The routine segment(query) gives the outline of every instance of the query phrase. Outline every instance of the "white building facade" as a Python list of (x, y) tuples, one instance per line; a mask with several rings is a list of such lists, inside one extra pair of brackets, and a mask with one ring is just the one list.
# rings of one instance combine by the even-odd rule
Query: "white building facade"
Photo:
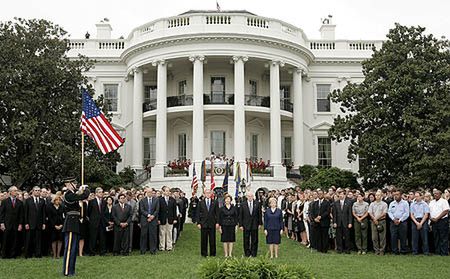
[[(277, 19), (261, 17), (245, 11), (190, 11), (179, 16), (158, 19), (136, 28), (125, 39), (111, 39), (111, 26), (109, 22), (98, 23), (96, 38), (69, 40), (69, 57), (76, 58), (80, 53), (95, 61), (95, 67), (86, 73), (96, 92), (96, 96), (103, 95), (113, 116), (113, 125), (126, 140), (124, 146), (119, 149), (122, 159), (117, 170), (130, 166), (140, 174), (146, 165), (152, 166), (151, 177), (145, 183), (157, 187), (164, 185), (179, 187), (189, 193), (192, 177), (192, 164), (187, 175), (174, 177), (167, 172), (168, 161), (190, 159), (199, 174), (202, 161), (212, 153), (224, 155), (241, 164), (241, 177), (245, 177), (245, 158), (270, 161), (270, 175), (254, 176), (253, 187), (284, 188), (288, 185), (285, 165), (293, 164), (294, 168), (305, 164), (337, 167), (357, 172), (358, 164), (347, 160), (348, 143), (337, 143), (330, 140), (327, 131), (340, 111), (338, 105), (329, 100), (328, 94), (336, 89), (342, 89), (349, 82), (357, 83), (363, 80), (361, 62), (371, 56), (373, 47), (380, 48), (382, 41), (364, 41), (336, 40), (331, 17), (324, 19), (320, 28), (321, 38), (317, 40), (309, 39), (301, 29)], [(221, 186), (223, 175), (216, 176), (216, 184)], [(234, 179), (230, 177), (230, 187), (233, 192)]]

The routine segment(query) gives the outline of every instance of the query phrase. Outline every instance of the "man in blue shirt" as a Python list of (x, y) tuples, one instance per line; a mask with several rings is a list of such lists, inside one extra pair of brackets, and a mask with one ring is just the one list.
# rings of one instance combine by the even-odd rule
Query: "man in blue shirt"
[(394, 194), (394, 201), (389, 204), (388, 214), (391, 220), (390, 228), (391, 236), (391, 246), (393, 254), (399, 254), (398, 245), (398, 239), (400, 239), (400, 253), (404, 254), (407, 253), (406, 243), (407, 235), (407, 220), (410, 214), (409, 209), (409, 203), (402, 199), (402, 192), (398, 189)]
[(429, 212), (430, 212), (428, 204), (422, 200), (422, 195), (420, 192), (416, 192), (414, 201), (410, 204), (410, 215), (412, 222), (412, 249), (413, 255), (418, 255), (419, 237), (422, 241), (422, 250), (425, 255), (429, 255), (428, 236), (428, 224)]

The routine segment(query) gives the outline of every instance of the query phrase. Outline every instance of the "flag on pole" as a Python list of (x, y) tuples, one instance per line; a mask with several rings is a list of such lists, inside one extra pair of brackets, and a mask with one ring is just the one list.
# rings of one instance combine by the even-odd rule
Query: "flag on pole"
[(237, 199), (239, 195), (239, 189), (241, 181), (241, 176), (240, 163), (238, 162), (236, 163), (235, 178), (236, 189), (235, 192), (235, 198)]
[(201, 166), (201, 176), (200, 178), (203, 183), (206, 181), (206, 164), (205, 160), (203, 160)]
[(195, 162), (193, 165), (193, 178), (191, 186), (192, 192), (192, 196), (196, 196), (198, 187), (198, 183), (195, 167)]
[(223, 182), (222, 186), (224, 194), (225, 193), (229, 192), (228, 191), (228, 187), (229, 171), (229, 166), (228, 162), (226, 162), (225, 173)]
[(82, 117), (81, 130), (90, 137), (91, 137), (102, 152), (104, 154), (111, 152), (117, 149), (124, 143), (124, 139), (122, 139), (112, 126), (104, 115), (98, 108), (86, 89), (83, 89), (82, 98), (83, 105), (82, 106)]
[(211, 185), (210, 189), (213, 191), (216, 185), (215, 186), (214, 171), (214, 162), (212, 159), (211, 164), (211, 174), (210, 172), (211, 178), (211, 183), (210, 187)]
[(247, 161), (246, 176), (247, 186), (249, 190), (250, 188), (252, 180), (253, 182), (252, 167), (252, 162), (250, 161), (248, 163)]
[(219, 1), (216, 1), (216, 5), (217, 11), (219, 11), (220, 13), (221, 9), (221, 8), (218, 2)]

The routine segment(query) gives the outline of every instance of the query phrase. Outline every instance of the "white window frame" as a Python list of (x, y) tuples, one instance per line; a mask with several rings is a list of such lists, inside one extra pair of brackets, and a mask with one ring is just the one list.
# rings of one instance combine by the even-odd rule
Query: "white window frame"
[(331, 99), (330, 100), (330, 111), (328, 112), (320, 112), (318, 111), (317, 102), (318, 90), (317, 86), (320, 85), (330, 85), (330, 94), (335, 89), (334, 86), (333, 82), (330, 82), (325, 81), (321, 82), (317, 82), (313, 84), (314, 97), (313, 99), (314, 115), (326, 115), (331, 116), (335, 115), (335, 113), (333, 107), (333, 103)]
[[(317, 158), (317, 166), (321, 166), (320, 165), (319, 163), (321, 159), (319, 157), (319, 139), (324, 138), (328, 138), (330, 141), (330, 156), (329, 161), (330, 159), (330, 165), (324, 167), (332, 167), (333, 165), (333, 146), (332, 142), (333, 142), (329, 136), (325, 135), (318, 135), (317, 137), (316, 135), (317, 146), (316, 150)], [(329, 158), (324, 158), (327, 159)]]
[(101, 94), (105, 101), (105, 85), (117, 85), (117, 110), (115, 111), (108, 111), (109, 114), (114, 115), (119, 115), (122, 113), (121, 106), (121, 90), (122, 84), (120, 81), (114, 80), (103, 80), (101, 86)]

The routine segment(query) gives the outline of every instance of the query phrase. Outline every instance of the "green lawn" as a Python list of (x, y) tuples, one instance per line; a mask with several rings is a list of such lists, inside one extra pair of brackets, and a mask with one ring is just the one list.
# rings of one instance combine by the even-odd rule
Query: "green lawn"
[[(312, 252), (293, 241), (282, 238), (280, 258), (276, 259), (275, 263), (294, 264), (302, 264), (315, 274), (317, 278), (434, 278), (450, 278), (450, 257), (433, 256), (429, 257), (419, 256), (376, 256), (372, 254), (364, 255), (339, 255), (333, 252), (326, 254)], [(165, 278), (197, 278), (196, 274), (198, 267), (204, 260), (200, 255), (200, 238), (199, 231), (192, 224), (187, 224), (183, 233), (173, 252), (161, 252), (154, 256), (148, 254), (141, 256), (136, 251), (129, 257), (98, 256), (77, 258), (77, 277), (82, 278)], [(62, 260), (53, 260), (49, 258), (39, 259), (27, 259), (8, 260), (0, 259), (0, 278), (61, 278)], [(239, 230), (234, 255), (239, 257), (243, 255), (242, 240), (242, 235)], [(262, 233), (261, 232), (259, 255), (265, 255), (267, 250)], [(223, 249), (218, 241), (218, 252), (219, 258), (223, 258)]]

